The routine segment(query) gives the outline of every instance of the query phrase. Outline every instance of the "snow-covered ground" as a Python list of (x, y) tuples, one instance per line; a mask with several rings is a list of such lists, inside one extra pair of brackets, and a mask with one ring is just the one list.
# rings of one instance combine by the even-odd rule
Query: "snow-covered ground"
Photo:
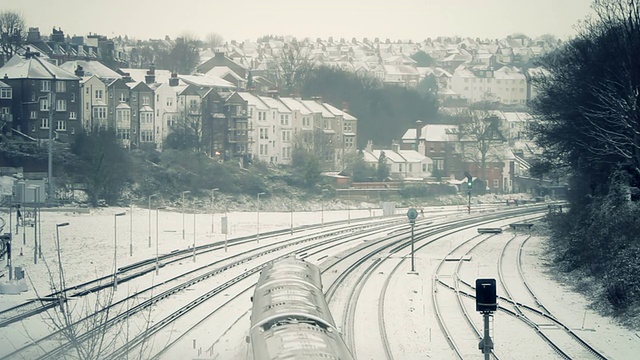
[[(259, 226), (260, 232), (291, 227), (292, 218), (294, 226), (346, 219), (350, 215), (352, 219), (382, 215), (381, 209), (367, 209), (286, 213), (280, 212), (245, 212), (184, 214), (178, 209), (151, 210), (140, 208), (91, 208), (90, 213), (60, 212), (42, 212), (41, 223), (42, 257), (35, 265), (33, 255), (34, 227), (19, 228), (19, 234), (14, 234), (14, 248), (13, 265), (24, 268), (29, 282), (29, 290), (18, 295), (0, 295), (0, 310), (36, 297), (35, 288), (41, 296), (50, 291), (47, 264), (57, 275), (56, 225), (68, 222), (68, 226), (59, 227), (60, 252), (68, 285), (85, 281), (98, 276), (112, 274), (113, 268), (114, 241), (117, 245), (117, 265), (121, 266), (155, 256), (155, 245), (157, 240), (159, 253), (166, 253), (176, 249), (190, 247), (194, 242), (208, 242), (226, 239), (222, 232), (221, 220), (225, 215), (228, 220), (229, 238), (255, 234)], [(603, 317), (590, 310), (588, 299), (571, 291), (568, 287), (554, 281), (546, 268), (542, 250), (545, 238), (533, 238), (527, 246), (527, 255), (525, 262), (528, 279), (544, 297), (543, 301), (558, 317), (572, 319), (571, 326), (597, 342), (597, 346), (613, 359), (635, 359), (640, 352), (640, 334), (617, 325), (611, 319)], [(399, 289), (398, 293), (415, 294), (407, 307), (429, 311), (428, 296), (417, 294), (414, 288), (423, 286), (413, 281), (407, 281), (396, 284), (406, 290)], [(403, 310), (403, 304), (399, 303), (393, 316), (405, 316), (408, 324), (415, 323), (414, 313)], [(429, 254), (416, 255), (416, 268), (430, 267), (433, 260)], [(246, 344), (240, 341), (226, 346), (239, 348), (227, 353), (246, 354)], [(431, 341), (431, 333), (417, 331), (428, 338), (415, 338), (416, 342)], [(242, 323), (237, 314), (230, 314), (227, 323)], [(0, 341), (16, 328), (0, 329)], [(446, 345), (434, 345), (432, 355), (439, 355), (438, 347), (445, 349)], [(494, 325), (497, 329), (501, 323), (501, 315), (497, 312)], [(527, 359), (526, 354), (510, 354), (515, 358)], [(183, 355), (196, 358), (196, 353)], [(123, 212), (127, 214), (119, 217), (114, 215)], [(464, 206), (457, 211), (464, 213)], [(8, 214), (0, 213), (6, 219)], [(149, 236), (152, 244), (149, 248)], [(6, 275), (0, 281), (6, 281)]]

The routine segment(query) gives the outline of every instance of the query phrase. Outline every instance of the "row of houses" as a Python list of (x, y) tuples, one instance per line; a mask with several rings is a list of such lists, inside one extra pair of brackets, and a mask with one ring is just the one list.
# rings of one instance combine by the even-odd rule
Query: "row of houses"
[[(439, 85), (438, 94), (441, 100), (461, 99), (471, 103), (483, 101), (498, 102), (510, 105), (523, 105), (536, 95), (531, 79), (544, 71), (538, 68), (528, 68), (531, 60), (557, 47), (558, 43), (548, 39), (531, 39), (524, 36), (512, 38), (490, 40), (451, 38), (428, 39), (420, 42), (356, 39), (349, 41), (343, 39), (297, 39), (290, 37), (264, 39), (257, 41), (232, 41), (213, 49), (202, 49), (196, 73), (219, 77), (231, 82), (238, 88), (245, 89), (251, 73), (253, 77), (251, 86), (264, 92), (276, 89), (279, 81), (278, 64), (285, 48), (293, 46), (300, 49), (300, 53), (316, 64), (336, 67), (357, 74), (376, 78), (386, 85), (416, 87), (428, 77), (434, 76)], [(73, 60), (95, 60), (101, 58), (110, 58), (113, 66), (129, 63), (142, 67), (148, 66), (139, 56), (143, 46), (169, 49), (174, 43), (171, 39), (142, 41), (134, 42), (125, 38), (108, 39), (100, 35), (66, 37), (61, 29), (54, 29), (46, 39), (41, 36), (38, 28), (29, 28), (27, 42), (34, 50), (47, 55), (54, 64), (60, 65)], [(418, 52), (428, 54), (432, 60), (432, 66), (424, 67), (411, 57)]]
[(80, 130), (91, 131), (96, 128), (113, 129), (122, 145), (127, 148), (162, 149), (171, 132), (196, 136), (203, 148), (210, 156), (222, 159), (258, 160), (276, 164), (291, 164), (294, 146), (301, 146), (321, 154), (327, 168), (332, 169), (344, 162), (345, 155), (356, 151), (357, 119), (341, 109), (319, 99), (305, 100), (299, 98), (257, 95), (241, 90), (238, 85), (218, 76), (201, 74), (183, 75), (156, 69), (153, 65), (148, 69), (134, 69), (122, 68), (115, 72), (97, 61), (85, 60), (68, 61), (57, 67), (39, 53), (26, 49), (22, 55), (16, 55), (1, 68), (0, 98), (1, 128), (4, 136), (20, 136), (30, 140), (47, 139), (50, 131), (57, 140), (68, 142)]
[(372, 167), (377, 167), (382, 157), (390, 172), (390, 178), (395, 181), (421, 181), (446, 182), (458, 185), (465, 177), (465, 173), (470, 173), (473, 177), (484, 181), (487, 191), (494, 193), (511, 193), (528, 191), (539, 183), (539, 179), (532, 179), (529, 173), (530, 161), (538, 152), (527, 135), (527, 129), (534, 119), (530, 114), (519, 112), (492, 111), (485, 114), (487, 120), (495, 125), (494, 134), (489, 141), (489, 146), (482, 149), (475, 134), (466, 134), (459, 124), (427, 124), (417, 121), (414, 128), (407, 129), (399, 142), (394, 142), (390, 148), (374, 148), (374, 144), (370, 141), (362, 151), (364, 161)]

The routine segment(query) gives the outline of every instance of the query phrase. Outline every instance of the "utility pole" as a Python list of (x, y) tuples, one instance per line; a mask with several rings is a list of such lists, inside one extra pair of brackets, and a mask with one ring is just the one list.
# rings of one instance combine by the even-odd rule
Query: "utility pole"
[(48, 203), (51, 203), (53, 199), (52, 167), (52, 152), (53, 134), (55, 103), (55, 89), (56, 83), (55, 76), (54, 74), (51, 86), (49, 90), (49, 118), (48, 141), (48, 175), (47, 179), (48, 183), (48, 190), (47, 197)]

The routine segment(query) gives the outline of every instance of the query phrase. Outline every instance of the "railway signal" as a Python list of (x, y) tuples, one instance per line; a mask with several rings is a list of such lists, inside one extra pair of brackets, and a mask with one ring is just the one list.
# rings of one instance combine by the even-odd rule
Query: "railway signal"
[(497, 310), (497, 302), (496, 279), (484, 279), (476, 279), (476, 311), (477, 311), (483, 314), (484, 326), (484, 337), (479, 343), (479, 348), (484, 355), (484, 360), (489, 360), (491, 351), (493, 348), (493, 342), (490, 336), (489, 326), (492, 313)]
[(468, 214), (470, 214), (471, 193), (471, 190), (473, 187), (472, 175), (468, 172), (465, 172), (465, 176), (467, 179), (467, 183), (468, 203)]
[(407, 213), (407, 216), (409, 220), (411, 227), (411, 273), (415, 273), (414, 266), (414, 229), (415, 221), (418, 216), (418, 213), (416, 209), (412, 208), (410, 208)]

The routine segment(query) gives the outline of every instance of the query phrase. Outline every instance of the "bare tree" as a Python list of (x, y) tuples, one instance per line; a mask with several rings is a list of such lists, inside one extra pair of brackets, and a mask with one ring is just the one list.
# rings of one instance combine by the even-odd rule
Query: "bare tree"
[(311, 58), (311, 53), (310, 48), (299, 42), (294, 40), (285, 44), (278, 55), (276, 60), (277, 64), (277, 72), (278, 86), (281, 91), (288, 94), (299, 93), (300, 89), (309, 75), (315, 67), (315, 65)]
[(460, 126), (461, 144), (461, 152), (465, 160), (478, 164), (480, 169), (479, 178), (486, 182), (486, 168), (488, 162), (499, 162), (503, 160), (506, 140), (502, 133), (500, 119), (488, 110), (465, 110), (458, 115), (462, 122)]
[(25, 21), (19, 13), (11, 11), (4, 11), (0, 13), (0, 48), (6, 60), (12, 57), (17, 52), (18, 48), (24, 44), (25, 40)]
[(204, 43), (212, 50), (216, 49), (215, 48), (223, 45), (224, 41), (223, 37), (220, 34), (214, 32), (207, 34), (205, 37)]

